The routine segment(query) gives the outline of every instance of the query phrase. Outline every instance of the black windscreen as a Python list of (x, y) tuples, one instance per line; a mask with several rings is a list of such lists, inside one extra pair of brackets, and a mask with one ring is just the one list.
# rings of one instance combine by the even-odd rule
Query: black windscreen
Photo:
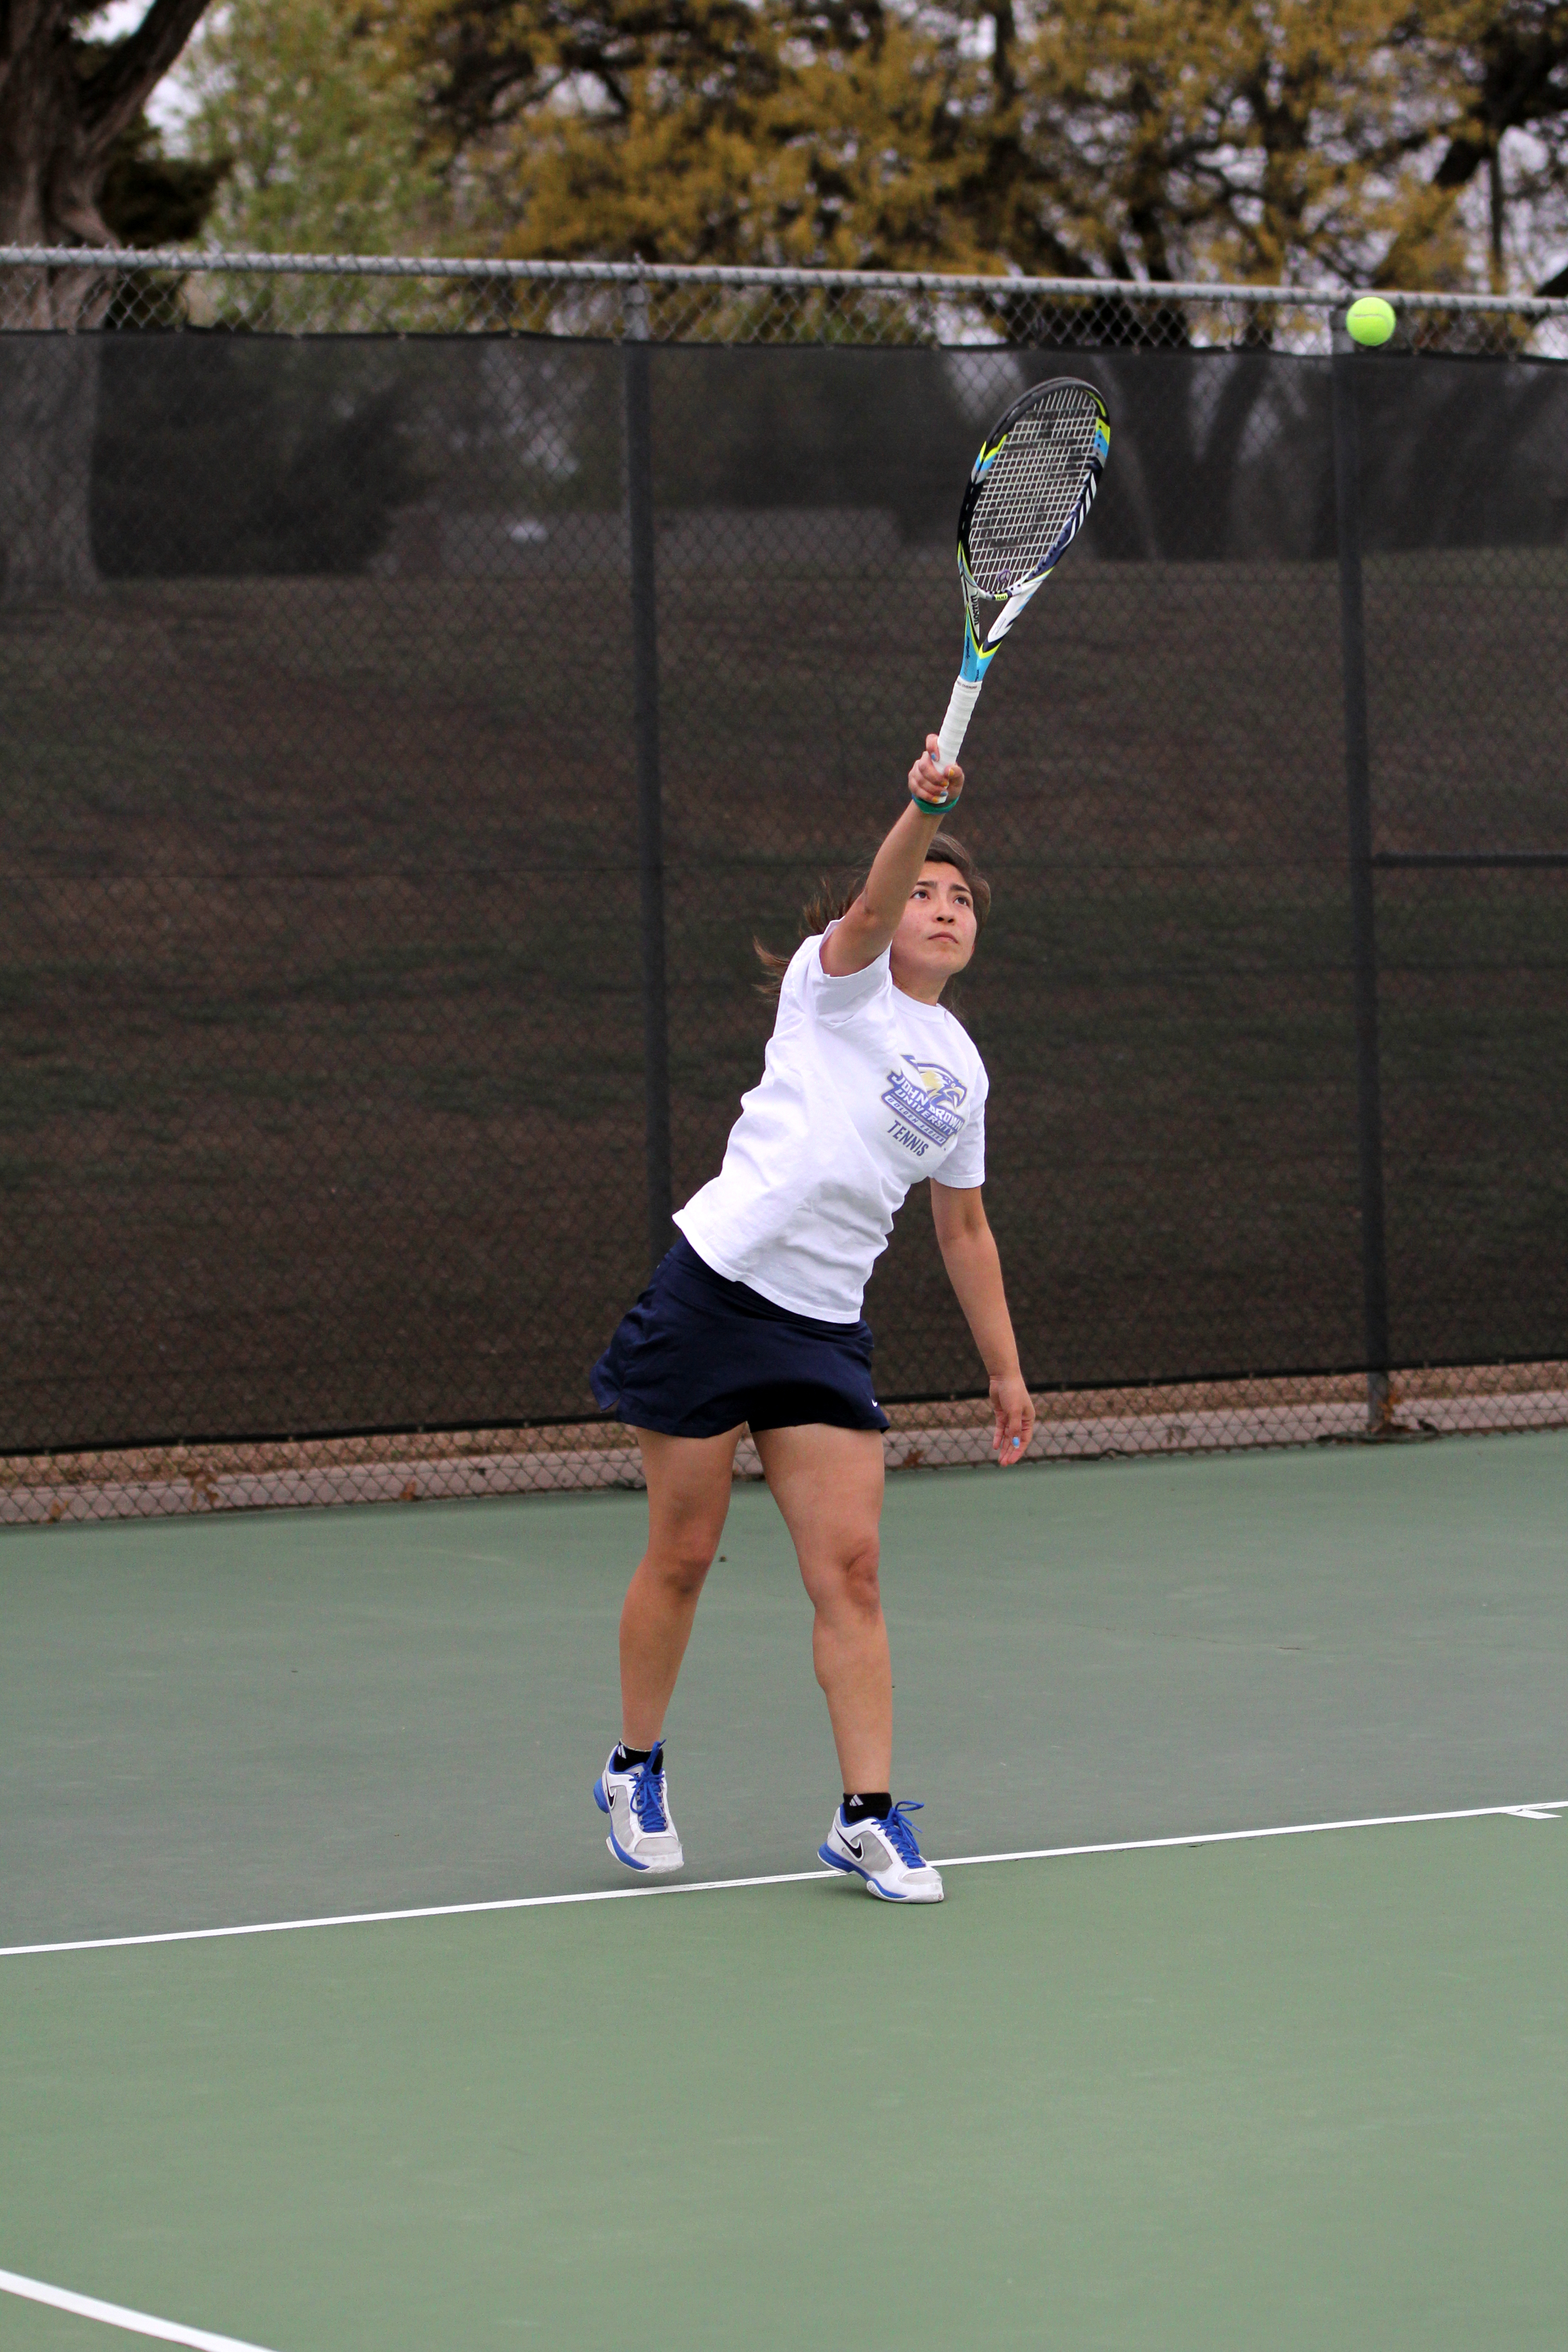
[[(557, 340), (280, 338), (193, 333), (0, 339), (0, 404), (22, 418), (0, 477), (7, 599), (0, 614), (1, 1448), (572, 1417), (591, 1412), (586, 1370), (648, 1271), (638, 844), (620, 350)], [(1069, 372), (1101, 386), (1112, 414), (1111, 461), (1088, 530), (998, 656), (970, 734), (963, 824), (995, 891), (994, 914), (957, 1003), (991, 1068), (989, 1202), (1031, 1382), (1080, 1385), (1352, 1367), (1365, 1360), (1330, 362), (1266, 353), (658, 348), (651, 352), (673, 1177), (678, 1202), (711, 1174), (769, 1029), (750, 942), (793, 945), (801, 898), (864, 861), (900, 805), (909, 761), (944, 708), (962, 637), (952, 530), (979, 432), (1029, 381)], [(1374, 840), (1377, 870), (1390, 1303), (1394, 1361), (1471, 1361), (1566, 1353), (1568, 939), (1562, 871), (1469, 860), (1568, 854), (1568, 372), (1552, 362), (1358, 359)], [(968, 1391), (984, 1385), (915, 1192), (868, 1296), (884, 1398)], [(92, 397), (91, 440), (49, 425)]]

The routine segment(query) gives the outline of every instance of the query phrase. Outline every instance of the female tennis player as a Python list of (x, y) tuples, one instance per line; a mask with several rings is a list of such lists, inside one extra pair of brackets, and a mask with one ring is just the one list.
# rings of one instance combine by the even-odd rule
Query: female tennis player
[(685, 1860), (668, 1804), (664, 1721), (728, 1508), (736, 1446), (748, 1426), (794, 1544), (815, 1614), (813, 1653), (837, 1750), (843, 1794), (819, 1855), (884, 1900), (930, 1903), (942, 1899), (941, 1874), (922, 1859), (909, 1816), (919, 1805), (891, 1799), (891, 1664), (878, 1582), (885, 1417), (872, 1391), (870, 1331), (860, 1317), (864, 1286), (910, 1184), (929, 1178), (937, 1235), (949, 1276), (989, 1374), (996, 1453), (1005, 1466), (1023, 1457), (1034, 1423), (982, 1196), (986, 1071), (970, 1038), (940, 998), (970, 961), (990, 897), (965, 848), (937, 828), (963, 789), (960, 769), (942, 770), (934, 734), (909, 776), (910, 798), (858, 890), (837, 911), (807, 909), (809, 935), (791, 960), (762, 956), (780, 978), (779, 1008), (761, 1083), (744, 1097), (720, 1171), (676, 1216), (680, 1234), (591, 1375), (597, 1402), (637, 1429), (649, 1497), (649, 1544), (631, 1580), (620, 1622), (623, 1732), (594, 1789), (614, 1855), (637, 1872), (674, 1872)]

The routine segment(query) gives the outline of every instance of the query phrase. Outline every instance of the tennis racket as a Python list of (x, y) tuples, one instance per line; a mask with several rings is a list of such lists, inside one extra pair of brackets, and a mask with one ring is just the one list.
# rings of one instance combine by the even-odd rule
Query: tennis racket
[[(957, 554), (965, 608), (964, 655), (940, 734), (940, 761), (944, 770), (956, 761), (991, 662), (1002, 641), (1083, 526), (1097, 492), (1108, 455), (1110, 433), (1106, 404), (1095, 386), (1063, 377), (1034, 387), (1011, 405), (985, 438), (970, 477), (959, 517)], [(1000, 602), (1003, 608), (985, 630), (980, 607), (984, 601)]]

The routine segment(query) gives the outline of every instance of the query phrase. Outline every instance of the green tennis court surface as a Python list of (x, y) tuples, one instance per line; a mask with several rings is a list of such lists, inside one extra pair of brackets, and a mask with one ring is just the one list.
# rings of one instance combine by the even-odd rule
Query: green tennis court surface
[[(1548, 2347), (1567, 2336), (1568, 1821), (1494, 1816), (954, 1869), (940, 1910), (898, 1913), (835, 1881), (0, 1959), (0, 2268), (279, 2352), (626, 2347)], [(886, 1546), (906, 1790), (938, 1857), (1568, 1799), (1563, 1720), (1568, 1438), (1543, 1437), (892, 1482)], [(613, 1618), (642, 1515), (636, 1497), (602, 1496), (15, 1533), (0, 1542), (5, 1642), (0, 1942), (10, 1946), (617, 1887), (586, 1789), (613, 1730)], [(811, 1870), (835, 1787), (793, 1569), (765, 1495), (741, 1491), (671, 1724), (672, 1784), (693, 1878)], [(107, 2326), (0, 2294), (0, 2342), (28, 2351), (127, 2340)]]

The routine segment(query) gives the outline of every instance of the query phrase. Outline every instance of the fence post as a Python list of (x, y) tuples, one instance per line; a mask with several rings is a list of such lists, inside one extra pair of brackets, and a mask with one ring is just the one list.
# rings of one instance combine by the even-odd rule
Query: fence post
[(1361, 481), (1354, 348), (1336, 321), (1331, 365), (1333, 454), (1339, 576), (1357, 1090), (1357, 1123), (1368, 1433), (1376, 1435), (1387, 1428), (1390, 1417), (1388, 1301), (1384, 1205), (1377, 958), (1372, 851), (1371, 791), (1361, 538)]
[(648, 308), (646, 284), (639, 280), (627, 285), (624, 298), (623, 342), (626, 495), (632, 626), (634, 729), (638, 823), (645, 1086), (645, 1147), (649, 1264), (656, 1265), (670, 1244), (672, 1208), (663, 842)]

